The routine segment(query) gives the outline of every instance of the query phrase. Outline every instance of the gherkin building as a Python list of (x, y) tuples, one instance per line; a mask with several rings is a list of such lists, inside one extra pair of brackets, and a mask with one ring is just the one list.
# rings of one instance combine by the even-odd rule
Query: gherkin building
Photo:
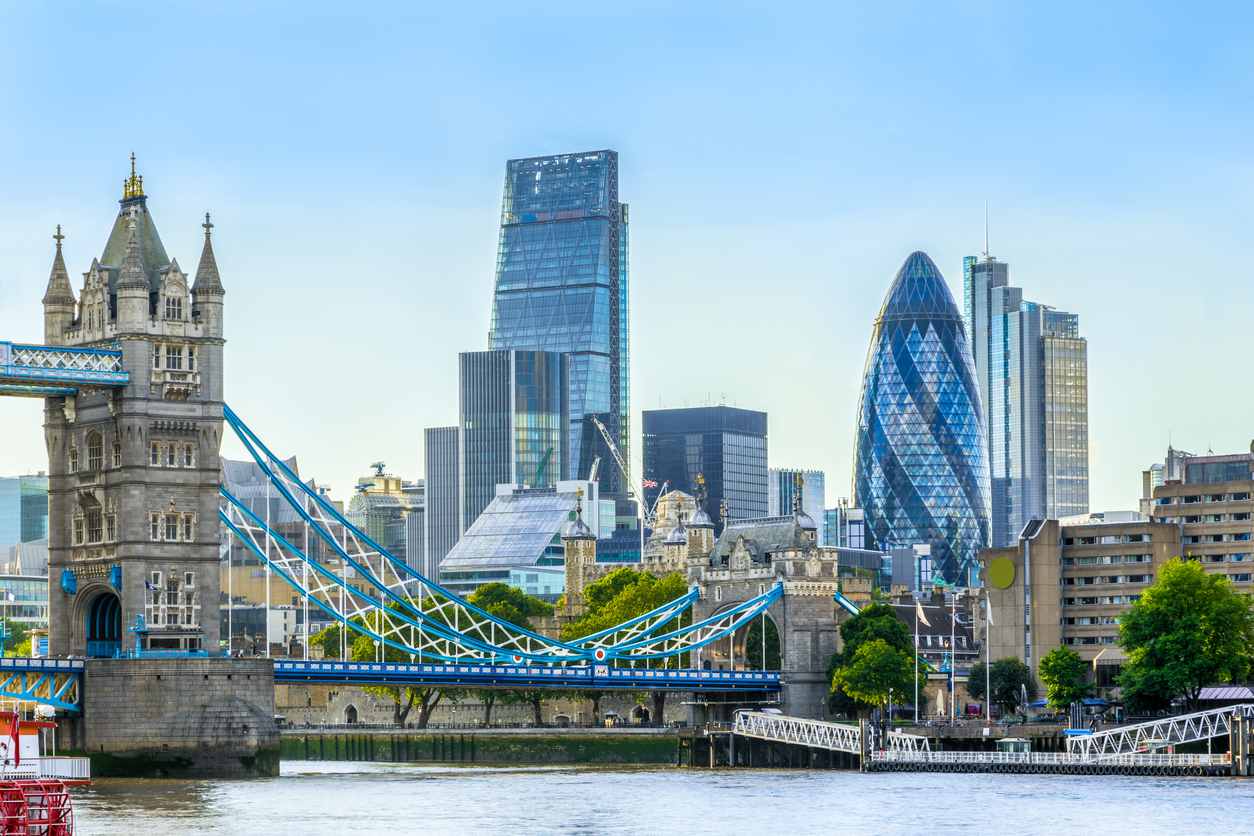
[(883, 550), (895, 545), (930, 544), (930, 561), (920, 561), (918, 582), (925, 585), (938, 578), (965, 586), (975, 582), (978, 550), (989, 545), (990, 480), (985, 422), (972, 355), (961, 314), (940, 271), (926, 253), (916, 251), (907, 258), (894, 279), (877, 318), (867, 358), (857, 426), (854, 492), (876, 543)]

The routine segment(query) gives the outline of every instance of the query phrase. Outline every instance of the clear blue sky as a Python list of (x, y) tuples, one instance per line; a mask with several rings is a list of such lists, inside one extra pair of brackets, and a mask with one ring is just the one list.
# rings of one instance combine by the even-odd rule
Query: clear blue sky
[[(992, 248), (1030, 299), (1078, 313), (1090, 354), (1092, 508), (1135, 508), (1142, 468), (1161, 458), (1169, 438), (1188, 451), (1244, 452), (1254, 434), (1249, 359), (1254, 198), (1253, 15), (1245, 4), (1079, 3), (633, 4), (99, 3), (0, 3), (0, 339), (38, 341), (55, 224), (64, 225), (67, 264), (75, 281), (103, 249), (133, 150), (167, 251), (191, 271), (199, 258), (203, 212), (211, 211), (227, 306), (227, 400), (277, 452), (298, 454), (303, 473), (333, 485), (338, 496), (378, 458), (407, 479), (422, 475), (421, 429), (455, 421), (456, 352), (486, 348), (504, 161), (512, 157), (609, 147), (621, 152), (621, 196), (631, 204), (633, 408), (721, 401), (769, 411), (771, 465), (825, 469), (829, 504), (849, 492), (856, 403), (872, 322), (895, 270), (913, 249), (929, 252), (961, 299), (961, 256), (981, 251), (983, 200), (990, 201)], [(46, 468), (40, 402), (0, 399), (0, 474)]]

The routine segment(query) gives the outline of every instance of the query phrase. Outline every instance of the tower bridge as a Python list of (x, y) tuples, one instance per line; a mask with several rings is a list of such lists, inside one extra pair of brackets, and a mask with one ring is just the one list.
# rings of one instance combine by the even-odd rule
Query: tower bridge
[[(200, 711), (200, 738), (163, 743), (166, 752), (189, 751), (232, 737), (221, 729), (252, 729), (243, 748), (266, 749), (271, 706), (254, 690), (261, 660), (212, 659), (219, 654), (220, 532), (227, 530), (311, 603), (412, 660), (374, 670), (279, 663), (275, 679), (404, 684), (447, 681), (562, 688), (589, 681), (596, 688), (755, 693), (804, 715), (820, 711), (827, 689), (822, 670), (838, 644), (836, 625), (855, 608), (840, 593), (838, 555), (816, 545), (815, 523), (803, 514), (731, 524), (717, 541), (705, 510), (675, 518), (661, 555), (639, 568), (660, 574), (678, 572), (690, 582), (689, 594), (610, 630), (572, 641), (522, 629), (475, 608), (397, 560), (298, 479), (224, 403), (224, 287), (214, 255), (210, 216), (203, 220), (204, 242), (193, 274), (165, 251), (132, 157), (132, 169), (107, 241), (75, 290), (70, 281), (58, 226), (44, 308), (44, 344), (0, 342), (0, 396), (43, 398), (49, 481), (49, 659), (11, 672), (0, 668), (0, 692), (85, 714), (75, 744), (127, 754), (151, 754), (151, 747), (94, 729), (92, 716), (143, 697), (150, 713)], [(220, 446), (226, 430), (236, 434), (266, 474), (270, 491), (296, 510), (331, 552), (379, 592), (368, 597), (289, 542), (222, 488)], [(596, 580), (595, 543), (580, 517), (567, 533), (567, 616), (581, 613), (583, 585)], [(780, 634), (781, 672), (747, 671), (746, 635), (759, 619), (771, 619)]]

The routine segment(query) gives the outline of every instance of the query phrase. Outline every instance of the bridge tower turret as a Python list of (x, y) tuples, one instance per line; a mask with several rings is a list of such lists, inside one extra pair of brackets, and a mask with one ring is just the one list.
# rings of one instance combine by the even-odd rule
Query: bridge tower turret
[(564, 614), (568, 616), (581, 616), (585, 611), (585, 602), (583, 593), (584, 567), (596, 563), (596, 537), (582, 519), (581, 501), (577, 500), (574, 519), (562, 536), (564, 551), (565, 572), (564, 597)]
[(47, 290), (42, 302), (44, 307), (45, 325), (45, 343), (49, 345), (62, 345), (65, 331), (70, 327), (75, 318), (76, 301), (69, 280), (62, 253), (62, 242), (64, 238), (58, 223), (56, 236), (56, 252)]
[(105, 251), (85, 275), (80, 316), (73, 317), (73, 301), (59, 248), (44, 305), (48, 344), (120, 350), (129, 385), (112, 389), (78, 388), (76, 395), (45, 400), (45, 431), (49, 457), (50, 651), (52, 655), (111, 656), (136, 646), (138, 634), (126, 629), (143, 615), (150, 649), (217, 651), (219, 635), (219, 456), (223, 410), (222, 353), (222, 287), (207, 240), (196, 294), (175, 260), (168, 257), (151, 217), (132, 156), (132, 168)]

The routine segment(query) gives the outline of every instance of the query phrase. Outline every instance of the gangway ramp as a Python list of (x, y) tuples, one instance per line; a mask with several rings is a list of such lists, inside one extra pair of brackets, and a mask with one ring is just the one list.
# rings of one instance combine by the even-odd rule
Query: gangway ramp
[(1184, 715), (1165, 717), (1142, 723), (1120, 727), (1090, 735), (1078, 735), (1068, 739), (1068, 754), (1097, 761), (1123, 755), (1142, 753), (1161, 748), (1230, 735), (1232, 716), (1254, 717), (1254, 704), (1247, 703)]
[[(787, 743), (854, 754), (862, 754), (862, 728), (858, 726), (756, 712), (740, 711), (735, 714), (734, 734), (757, 739)], [(889, 731), (886, 742), (888, 752), (922, 752), (930, 749), (925, 737)]]

